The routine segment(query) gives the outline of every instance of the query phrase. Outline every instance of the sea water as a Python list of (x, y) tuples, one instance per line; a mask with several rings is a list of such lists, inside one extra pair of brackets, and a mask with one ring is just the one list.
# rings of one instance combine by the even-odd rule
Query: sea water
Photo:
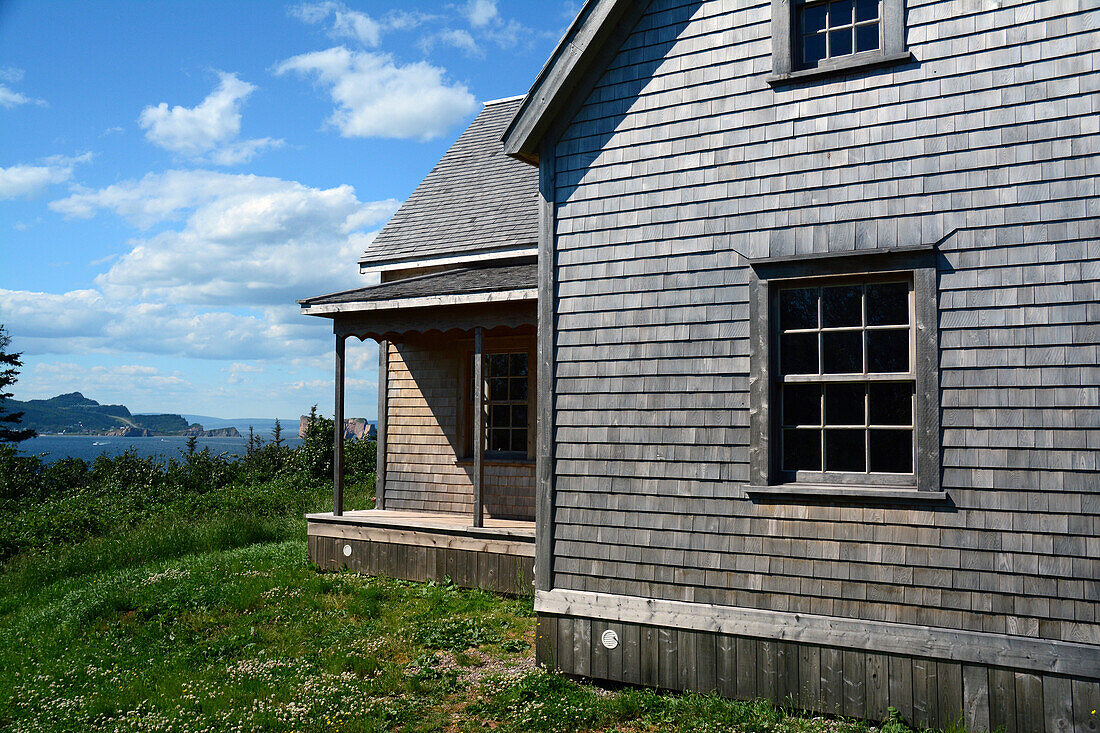
[[(184, 436), (150, 437), (124, 437), (65, 435), (42, 435), (17, 444), (18, 450), (24, 454), (38, 455), (49, 464), (65, 457), (80, 458), (91, 463), (98, 455), (118, 456), (131, 449), (137, 457), (181, 458), (185, 451), (188, 438)], [(225, 454), (231, 458), (244, 455), (249, 441), (246, 436), (234, 438), (222, 437), (196, 438), (196, 450), (207, 448), (215, 455)], [(299, 438), (284, 438), (284, 442), (292, 449), (303, 443)], [(266, 442), (270, 442), (269, 436), (262, 436)]]

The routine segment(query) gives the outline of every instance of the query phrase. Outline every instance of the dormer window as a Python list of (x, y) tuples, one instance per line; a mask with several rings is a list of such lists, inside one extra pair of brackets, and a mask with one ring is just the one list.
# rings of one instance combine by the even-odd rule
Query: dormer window
[(800, 58), (802, 67), (813, 67), (823, 61), (861, 53), (877, 51), (881, 47), (880, 0), (807, 0), (796, 5)]

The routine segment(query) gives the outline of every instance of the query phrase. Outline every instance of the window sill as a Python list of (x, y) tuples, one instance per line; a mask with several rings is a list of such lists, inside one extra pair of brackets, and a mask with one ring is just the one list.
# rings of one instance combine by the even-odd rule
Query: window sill
[(745, 492), (751, 497), (764, 500), (775, 499), (798, 498), (817, 501), (839, 501), (843, 502), (862, 501), (874, 501), (907, 503), (918, 502), (945, 502), (949, 500), (947, 491), (923, 491), (911, 488), (874, 487), (866, 486), (781, 484), (765, 486), (748, 486)]
[(854, 72), (910, 62), (914, 60), (912, 53), (906, 52), (899, 53), (848, 58), (840, 61), (828, 62), (812, 68), (797, 70), (767, 77), (766, 81), (773, 86), (790, 84), (834, 76), (840, 76)]

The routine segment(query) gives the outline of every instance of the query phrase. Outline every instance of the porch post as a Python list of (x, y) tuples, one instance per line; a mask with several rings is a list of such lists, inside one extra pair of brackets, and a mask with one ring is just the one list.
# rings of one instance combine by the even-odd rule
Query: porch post
[(381, 510), (385, 509), (386, 457), (386, 429), (388, 406), (388, 386), (389, 342), (383, 339), (379, 344), (378, 412), (376, 426), (376, 509)]
[(344, 486), (343, 465), (344, 443), (344, 398), (345, 376), (345, 335), (337, 333), (336, 338), (335, 367), (334, 453), (334, 462), (333, 466), (334, 478), (333, 515), (340, 517), (343, 513), (343, 492)]
[(484, 421), (483, 339), (483, 331), (481, 327), (474, 327), (474, 365), (473, 376), (474, 386), (473, 407), (474, 411), (473, 420), (474, 464), (474, 507), (473, 526), (478, 527), (484, 527), (483, 486)]

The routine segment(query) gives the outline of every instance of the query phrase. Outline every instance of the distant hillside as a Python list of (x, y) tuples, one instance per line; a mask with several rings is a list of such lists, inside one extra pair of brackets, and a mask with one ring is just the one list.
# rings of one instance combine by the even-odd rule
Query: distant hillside
[(133, 414), (124, 405), (103, 405), (77, 392), (42, 400), (31, 400), (27, 401), (7, 400), (5, 406), (12, 411), (24, 411), (22, 425), (33, 428), (41, 433), (60, 433), (102, 435), (109, 434), (142, 435), (170, 435), (199, 434), (203, 432), (203, 425), (189, 423), (179, 414)]

